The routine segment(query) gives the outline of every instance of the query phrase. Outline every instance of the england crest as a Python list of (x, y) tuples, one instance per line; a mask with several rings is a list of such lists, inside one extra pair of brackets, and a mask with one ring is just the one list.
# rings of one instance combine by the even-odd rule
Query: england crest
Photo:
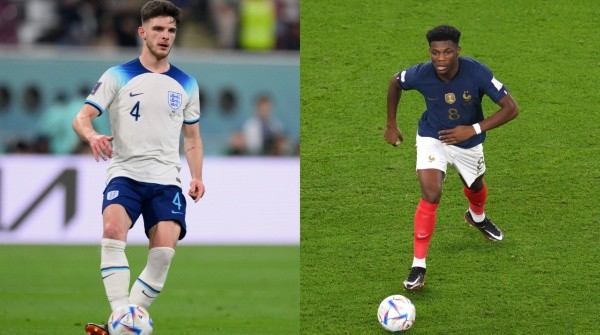
[(168, 94), (168, 102), (169, 106), (173, 109), (177, 109), (181, 107), (182, 103), (182, 94), (177, 92), (169, 91)]
[(107, 200), (109, 201), (114, 199), (119, 196), (119, 191), (117, 190), (113, 190), (115, 191), (109, 191), (106, 196)]

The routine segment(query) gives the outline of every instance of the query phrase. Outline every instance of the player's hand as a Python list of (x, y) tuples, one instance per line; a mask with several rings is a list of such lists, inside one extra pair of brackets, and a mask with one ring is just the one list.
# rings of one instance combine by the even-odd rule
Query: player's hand
[(402, 143), (403, 141), (403, 135), (399, 129), (400, 128), (398, 128), (394, 126), (386, 126), (386, 129), (384, 135), (386, 142), (396, 147)]
[(438, 132), (439, 136), (439, 140), (443, 143), (450, 145), (454, 145), (463, 142), (476, 135), (475, 129), (471, 126), (461, 125), (452, 129), (444, 130)]
[(190, 183), (190, 188), (188, 194), (195, 202), (198, 202), (203, 196), (205, 192), (205, 187), (202, 181), (194, 178)]
[(89, 143), (93, 156), (98, 163), (100, 156), (105, 162), (108, 158), (112, 158), (113, 152), (112, 147), (110, 143), (114, 138), (114, 136), (109, 136), (98, 134), (89, 139)]

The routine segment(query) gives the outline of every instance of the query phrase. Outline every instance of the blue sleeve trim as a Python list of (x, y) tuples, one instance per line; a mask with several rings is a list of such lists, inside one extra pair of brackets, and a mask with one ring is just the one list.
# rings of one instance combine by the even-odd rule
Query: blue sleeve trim
[(96, 108), (99, 112), (99, 116), (103, 114), (103, 109), (96, 103), (92, 101), (88, 100), (87, 100), (83, 103), (88, 104)]

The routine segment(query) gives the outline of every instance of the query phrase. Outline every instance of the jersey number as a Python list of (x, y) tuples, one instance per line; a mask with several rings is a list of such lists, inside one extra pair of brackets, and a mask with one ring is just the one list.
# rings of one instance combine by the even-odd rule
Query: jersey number
[(450, 120), (458, 120), (460, 117), (460, 115), (457, 109), (449, 109), (448, 114)]
[(138, 121), (138, 119), (140, 116), (139, 109), (140, 111), (140, 103), (138, 100), (130, 112), (129, 114), (132, 115), (135, 119), (135, 121)]

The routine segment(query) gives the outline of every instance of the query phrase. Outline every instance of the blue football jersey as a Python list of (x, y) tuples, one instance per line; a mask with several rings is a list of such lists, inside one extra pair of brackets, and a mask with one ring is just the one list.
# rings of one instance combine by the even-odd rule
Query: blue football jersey
[[(419, 64), (402, 71), (398, 75), (397, 79), (403, 90), (415, 89), (423, 95), (426, 105), (426, 109), (419, 122), (418, 135), (426, 137), (439, 138), (439, 131), (453, 128), (460, 125), (471, 125), (482, 121), (484, 117), (481, 103), (484, 95), (488, 96), (493, 102), (498, 103), (508, 92), (507, 88), (493, 76), (492, 72), (483, 64), (473, 59), (465, 57), (460, 57), (458, 74), (449, 82), (445, 82), (439, 78), (432, 63), (428, 62)], [(470, 148), (484, 142), (486, 134), (482, 133), (456, 145), (463, 148)]]

